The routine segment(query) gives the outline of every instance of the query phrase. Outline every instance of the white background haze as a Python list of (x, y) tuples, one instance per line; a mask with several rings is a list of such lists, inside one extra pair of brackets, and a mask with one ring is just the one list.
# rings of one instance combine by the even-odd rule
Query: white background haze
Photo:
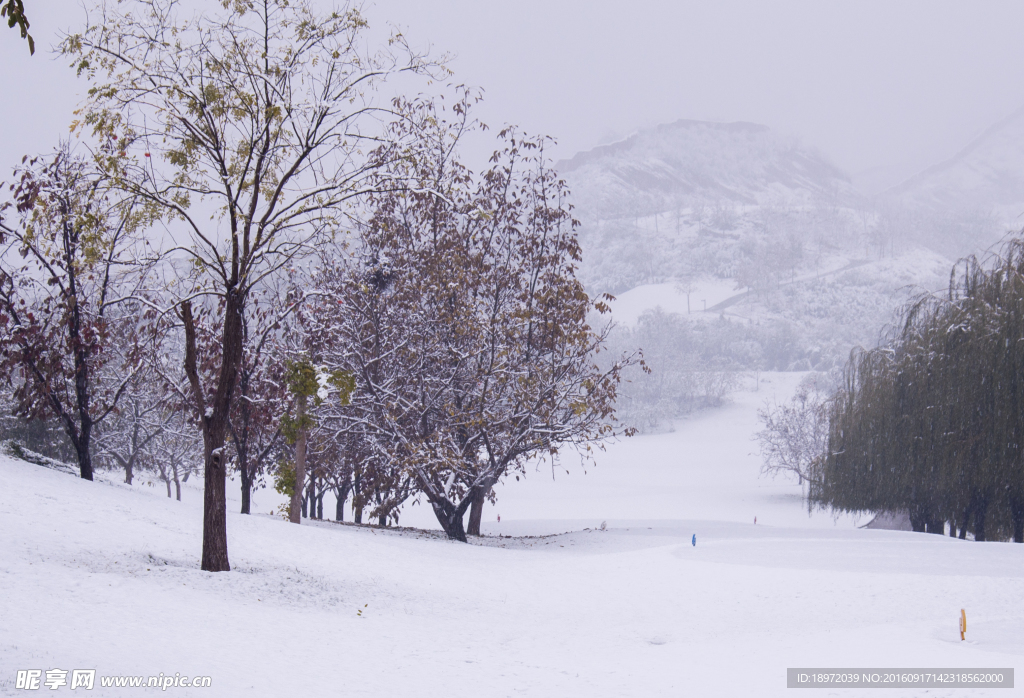
[[(523, 0), (507, 4), (465, 0), (394, 0), (367, 5), (366, 12), (375, 26), (396, 22), (416, 46), (432, 45), (437, 53), (451, 52), (456, 81), (486, 88), (486, 101), (478, 115), (495, 127), (507, 122), (560, 139), (559, 158), (623, 137), (638, 129), (682, 118), (762, 123), (819, 148), (868, 190), (889, 186), (927, 166), (952, 155), (986, 127), (1024, 105), (1024, 45), (1017, 34), (1024, 21), (1024, 5), (1013, 2), (736, 2), (618, 2)], [(0, 46), (3, 137), (0, 141), (0, 180), (23, 154), (49, 150), (66, 131), (84, 83), (76, 80), (64, 60), (47, 54), (58, 29), (80, 26), (84, 12), (75, 0), (27, 0), (26, 8), (39, 49), (31, 59), (24, 43), (4, 25)]]

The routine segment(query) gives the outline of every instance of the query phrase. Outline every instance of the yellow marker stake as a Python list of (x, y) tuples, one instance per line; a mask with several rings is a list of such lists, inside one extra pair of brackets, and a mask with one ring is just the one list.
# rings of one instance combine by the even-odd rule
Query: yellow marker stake
[(965, 610), (961, 609), (960, 627), (961, 641), (965, 640), (965, 635), (967, 626)]

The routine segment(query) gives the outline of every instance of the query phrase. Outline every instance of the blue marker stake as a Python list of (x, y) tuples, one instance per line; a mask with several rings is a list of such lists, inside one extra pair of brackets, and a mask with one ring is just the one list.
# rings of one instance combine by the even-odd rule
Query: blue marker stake
[(696, 536), (697, 535), (693, 534), (692, 541), (692, 545), (695, 546), (696, 544)]

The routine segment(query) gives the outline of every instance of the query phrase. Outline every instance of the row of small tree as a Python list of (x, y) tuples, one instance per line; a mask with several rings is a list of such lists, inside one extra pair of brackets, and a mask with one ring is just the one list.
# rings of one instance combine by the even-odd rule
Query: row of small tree
[(251, 492), (271, 471), (291, 499), (290, 518), (298, 522), (300, 506), (320, 514), (325, 490), (334, 489), (341, 505), (351, 493), (354, 511), (393, 520), (408, 496), (424, 495), (450, 538), (465, 540), (463, 516), (471, 508), (470, 532), (478, 532), (481, 507), (496, 483), (539, 455), (556, 458), (561, 446), (586, 451), (615, 432), (613, 405), (620, 373), (634, 358), (596, 362), (607, 334), (587, 324), (608, 307), (591, 301), (576, 278), (579, 250), (567, 192), (544, 156), (545, 141), (504, 130), (488, 171), (476, 176), (457, 160), (459, 141), (473, 127), (467, 90), (447, 109), (430, 99), (379, 101), (382, 80), (403, 73), (437, 78), (446, 72), (395, 35), (382, 53), (368, 51), (364, 18), (352, 7), (321, 16), (306, 3), (268, 0), (225, 3), (223, 13), (185, 17), (174, 0), (138, 0), (127, 7), (98, 4), (94, 24), (64, 39), (60, 49), (92, 86), (74, 128), (87, 138), (78, 151), (64, 144), (51, 159), (23, 162), (0, 217), (0, 353), (18, 416), (57, 421), (74, 449), (82, 477), (92, 480), (95, 457), (124, 469), (128, 481), (137, 467), (155, 468), (171, 488), (198, 458), (204, 481), (203, 570), (228, 570), (225, 479), (233, 467), (240, 473), (243, 512), (249, 512)]
[(827, 445), (820, 455), (807, 461), (812, 501), (839, 511), (908, 511), (915, 530), (942, 533), (948, 528), (951, 535), (972, 533), (976, 540), (1007, 539), (1024, 542), (1024, 455), (1020, 449), (1024, 433), (1024, 240), (1014, 239), (986, 264), (972, 257), (957, 263), (946, 295), (922, 297), (905, 308), (888, 341), (876, 349), (855, 353), (834, 396), (817, 414), (827, 418)]

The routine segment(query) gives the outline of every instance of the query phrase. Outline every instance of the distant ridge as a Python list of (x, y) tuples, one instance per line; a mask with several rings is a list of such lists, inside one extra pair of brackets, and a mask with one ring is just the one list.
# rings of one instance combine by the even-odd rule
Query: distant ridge
[(633, 134), (623, 139), (610, 144), (599, 145), (589, 150), (579, 152), (569, 159), (560, 161), (556, 164), (556, 169), (561, 172), (570, 172), (587, 163), (592, 162), (605, 156), (612, 155), (627, 151), (637, 143), (639, 139), (648, 133), (662, 133), (682, 128), (701, 127), (722, 131), (728, 133), (764, 133), (770, 131), (769, 127), (751, 122), (713, 122), (684, 119), (680, 119), (674, 122), (658, 125)]
[(851, 200), (857, 197), (848, 175), (814, 150), (803, 146), (794, 140), (780, 137), (767, 126), (748, 122), (713, 122), (682, 119), (674, 122), (642, 130), (618, 142), (599, 146), (562, 161), (556, 165), (570, 185), (577, 203), (593, 216), (604, 219), (624, 216), (647, 215), (678, 208), (683, 201), (702, 200), (748, 206), (768, 204), (808, 205), (824, 196), (834, 199)]
[(990, 126), (950, 158), (935, 164), (910, 177), (903, 182), (893, 187), (889, 191), (893, 193), (900, 193), (933, 175), (954, 166), (981, 146), (989, 137), (1010, 125), (1015, 121), (1024, 117), (1024, 106), (1010, 115)]
[(984, 130), (953, 156), (921, 171), (899, 184), (883, 192), (883, 197), (903, 200), (911, 204), (923, 205), (929, 208), (967, 206), (979, 207), (1024, 205), (1024, 106)]

